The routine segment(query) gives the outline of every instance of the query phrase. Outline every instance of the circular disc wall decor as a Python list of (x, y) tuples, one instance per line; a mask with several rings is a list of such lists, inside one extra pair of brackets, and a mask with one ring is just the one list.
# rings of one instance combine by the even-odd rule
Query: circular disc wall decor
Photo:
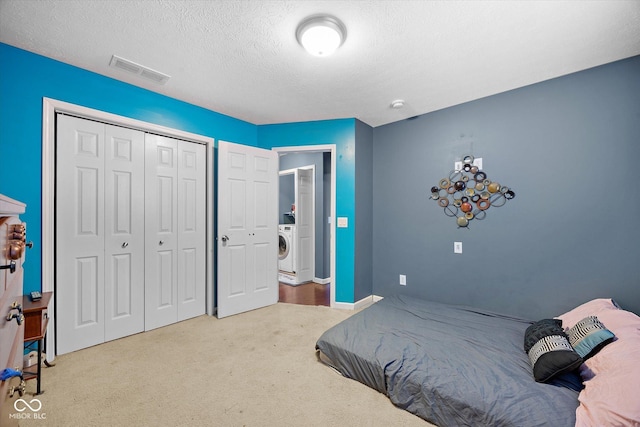
[(435, 200), (447, 216), (456, 218), (456, 224), (460, 227), (468, 227), (472, 221), (485, 219), (488, 209), (504, 206), (507, 202), (515, 197), (515, 192), (510, 188), (490, 179), (485, 171), (479, 170), (477, 166), (473, 165), (474, 158), (471, 154), (463, 157), (463, 165), (461, 170), (452, 170), (447, 177), (441, 179), (437, 185), (431, 187), (431, 199)]

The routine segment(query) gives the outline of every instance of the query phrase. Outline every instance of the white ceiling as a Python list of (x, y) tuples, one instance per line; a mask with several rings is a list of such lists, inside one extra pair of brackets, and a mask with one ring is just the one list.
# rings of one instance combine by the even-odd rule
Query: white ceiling
[[(267, 124), (354, 117), (374, 127), (640, 54), (640, 0), (548, 1), (291, 1), (65, 0), (0, 0), (0, 41), (36, 53), (256, 124)], [(344, 22), (348, 33), (346, 41), (333, 57), (321, 58), (310, 56), (295, 42), (296, 25), (309, 15), (323, 12), (330, 13)], [(172, 76), (164, 87), (108, 66), (114, 54)], [(403, 110), (390, 109), (390, 102), (401, 98), (407, 102)]]

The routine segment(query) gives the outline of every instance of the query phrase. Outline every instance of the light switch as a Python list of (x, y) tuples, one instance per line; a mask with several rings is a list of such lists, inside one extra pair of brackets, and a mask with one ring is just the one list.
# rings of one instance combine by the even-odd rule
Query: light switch
[(338, 217), (337, 222), (337, 227), (340, 228), (347, 228), (348, 226), (348, 218), (346, 217)]
[[(473, 166), (477, 166), (481, 171), (483, 169), (483, 165), (482, 158), (475, 158), (473, 162)], [(463, 162), (461, 161), (455, 161), (454, 164), (454, 170), (460, 171), (463, 167)]]
[(454, 253), (458, 253), (461, 254), (462, 252), (462, 242), (454, 242)]

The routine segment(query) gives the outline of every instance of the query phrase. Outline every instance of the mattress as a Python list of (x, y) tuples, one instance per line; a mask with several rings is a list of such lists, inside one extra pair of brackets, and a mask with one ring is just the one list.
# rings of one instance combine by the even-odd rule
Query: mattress
[(524, 334), (531, 321), (475, 308), (437, 303), (404, 296), (392, 296), (384, 299), (361, 311), (326, 331), (317, 341), (316, 347), (326, 362), (346, 377), (354, 379), (388, 396), (395, 405), (439, 426), (467, 425), (472, 426), (575, 426), (575, 410), (578, 406), (578, 391), (555, 385), (538, 383), (533, 379), (531, 366), (523, 347)]

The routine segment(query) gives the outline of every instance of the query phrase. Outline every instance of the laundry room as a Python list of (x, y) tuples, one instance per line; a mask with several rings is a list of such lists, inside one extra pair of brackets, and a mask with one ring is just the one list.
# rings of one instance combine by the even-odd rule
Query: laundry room
[(287, 285), (296, 286), (311, 282), (322, 284), (329, 284), (331, 280), (330, 273), (330, 228), (331, 156), (329, 152), (311, 152), (307, 153), (280, 153), (279, 205), (279, 281)]

